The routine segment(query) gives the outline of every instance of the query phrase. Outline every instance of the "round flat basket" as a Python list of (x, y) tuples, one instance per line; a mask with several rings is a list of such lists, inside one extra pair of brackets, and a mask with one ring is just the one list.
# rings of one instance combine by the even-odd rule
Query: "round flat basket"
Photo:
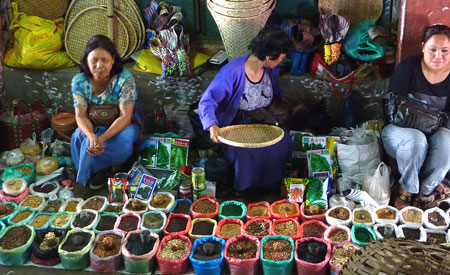
[[(88, 40), (93, 36), (98, 34), (107, 35), (108, 32), (106, 23), (107, 19), (107, 9), (103, 7), (90, 7), (78, 14), (70, 24), (66, 31), (65, 44), (67, 52), (72, 59), (79, 64)], [(127, 52), (129, 43), (129, 37), (127, 29), (121, 19), (117, 15), (114, 19), (114, 26), (113, 41), (122, 59)]]
[(275, 144), (281, 140), (284, 136), (284, 132), (281, 128), (272, 125), (252, 124), (246, 125), (235, 125), (221, 128), (221, 135), (217, 138), (222, 142), (232, 146), (246, 148), (257, 148), (266, 147)]
[(350, 22), (352, 26), (353, 26), (363, 21), (370, 20), (376, 21), (381, 15), (383, 8), (383, 0), (354, 0), (350, 1), (346, 0), (319, 0), (318, 4), (319, 10), (321, 14), (329, 14), (333, 13), (350, 18)]
[(242, 17), (246, 18), (247, 17), (251, 17), (256, 16), (263, 13), (269, 9), (273, 3), (274, 0), (270, 0), (265, 3), (261, 2), (261, 5), (256, 7), (250, 8), (232, 8), (224, 7), (219, 4), (218, 4), (216, 0), (208, 0), (208, 4), (209, 4), (211, 8), (213, 8), (215, 12), (220, 13), (220, 14), (232, 17), (238, 17), (236, 18)]
[(58, 18), (63, 17), (66, 12), (67, 8), (69, 4), (69, 0), (38, 0), (40, 1), (34, 0), (17, 0), (19, 11), (23, 12), (29, 16), (37, 16), (49, 20), (54, 20)]

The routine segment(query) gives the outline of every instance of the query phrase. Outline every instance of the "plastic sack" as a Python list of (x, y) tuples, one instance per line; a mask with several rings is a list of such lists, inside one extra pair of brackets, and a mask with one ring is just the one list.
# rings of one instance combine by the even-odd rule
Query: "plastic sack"
[(84, 201), (83, 200), (82, 198), (70, 198), (66, 200), (65, 200), (61, 206), (59, 211), (62, 212), (62, 211), (71, 212), (76, 212), (76, 208), (74, 211), (68, 211), (72, 209), (67, 209), (68, 206), (70, 202), (75, 201), (79, 203), (77, 205)]
[[(240, 236), (236, 236), (231, 238), (227, 241), (225, 245), (224, 252), (225, 259), (230, 271), (230, 275), (256, 275), (258, 271), (259, 262), (260, 256), (260, 251), (261, 247), (260, 242), (256, 237), (245, 235)], [(239, 240), (242, 240), (245, 239), (255, 242), (257, 247), (256, 254), (254, 258), (246, 259), (241, 259), (233, 258), (228, 255), (228, 250), (231, 244)]]
[[(149, 204), (149, 210), (157, 210), (161, 211), (165, 213), (169, 213), (169, 212), (173, 207), (173, 206), (175, 203), (175, 198), (173, 194), (169, 192), (159, 192), (155, 194), (154, 194), (152, 199)], [(151, 203), (155, 197), (155, 196), (159, 194), (164, 195), (169, 197), (171, 200), (168, 205), (164, 208), (160, 208), (154, 207), (151, 205)]]
[[(359, 246), (364, 246), (368, 244), (368, 243), (377, 239), (375, 233), (371, 227), (367, 225), (363, 224), (354, 224), (351, 229), (352, 238), (352, 242)], [(363, 237), (362, 234), (366, 234)]]
[(111, 230), (109, 231), (105, 231), (96, 235), (95, 241), (90, 250), (89, 254), (90, 262), (90, 266), (94, 272), (105, 273), (116, 273), (121, 267), (122, 261), (121, 244), (118, 252), (114, 255), (106, 257), (101, 257), (95, 254), (94, 251), (98, 243), (99, 238), (104, 235), (109, 234), (119, 236), (123, 240), (125, 234), (119, 233)]
[(3, 184), (3, 192), (8, 195), (11, 196), (16, 197), (23, 193), (27, 187), (27, 182), (22, 178), (13, 178), (6, 180)]
[(238, 219), (233, 219), (227, 218), (219, 221), (219, 222), (217, 225), (216, 233), (215, 235), (220, 238), (224, 239), (226, 241), (233, 237), (227, 236), (226, 236), (221, 232), (222, 228), (225, 224), (236, 224), (240, 226), (240, 232), (237, 236), (245, 234), (243, 228), (244, 224), (242, 220)]
[(352, 212), (355, 207), (355, 203), (354, 201), (347, 198), (346, 198), (340, 194), (334, 194), (336, 195), (332, 195), (329, 200), (329, 209), (330, 209), (336, 206), (344, 206), (348, 208)]
[[(158, 234), (145, 230), (136, 230), (128, 233), (123, 242), (122, 247), (122, 255), (123, 255), (125, 271), (131, 273), (149, 273), (152, 269), (155, 255), (158, 249), (160, 240)], [(126, 247), (129, 237), (135, 234), (143, 234), (156, 239), (152, 249), (148, 253), (141, 255), (134, 255), (130, 253)]]
[[(360, 250), (360, 247), (350, 242), (344, 242), (346, 243), (341, 243), (334, 246), (332, 249), (331, 257), (329, 263), (330, 271), (330, 275), (337, 275), (341, 274), (342, 270), (342, 268), (337, 266), (334, 264), (333, 263), (333, 256), (335, 255), (335, 251), (340, 248), (344, 247), (346, 245), (350, 245), (354, 247), (355, 249), (355, 253)], [(347, 262), (343, 264), (345, 265), (348, 262), (348, 259)]]
[(121, 223), (124, 218), (129, 216), (134, 217), (138, 219), (137, 226), (137, 228), (131, 231), (139, 230), (142, 222), (141, 216), (138, 214), (132, 212), (128, 212), (121, 215), (119, 217), (116, 221), (115, 225), (114, 226), (114, 230), (121, 233), (125, 234), (129, 233), (128, 232), (121, 229), (119, 227)]
[[(329, 242), (332, 246), (346, 242), (350, 242), (351, 240), (351, 233), (350, 229), (346, 226), (342, 225), (331, 225), (325, 230), (324, 235), (324, 240)], [(337, 230), (344, 230), (347, 234), (347, 239), (345, 239), (344, 241), (336, 242), (338, 241), (333, 241), (330, 239)]]
[(183, 213), (185, 214), (189, 214), (190, 216), (190, 210), (192, 209), (190, 209), (192, 205), (192, 201), (191, 200), (187, 198), (182, 198), (184, 199), (178, 199), (176, 200), (174, 205), (170, 212), (171, 213), (175, 212), (174, 211), (177, 207), (179, 202), (188, 202), (190, 206), (189, 207), (188, 213)]
[[(430, 244), (438, 244), (438, 245), (442, 244), (449, 243), (449, 236), (448, 232), (444, 231), (445, 230), (428, 229), (424, 229), (424, 230), (426, 234), (426, 238), (425, 242), (429, 243)], [(444, 241), (440, 243), (434, 241), (430, 239), (429, 233), (430, 234), (437, 234), (441, 235), (441, 234), (445, 236), (445, 241)]]
[[(51, 229), (42, 231), (36, 233), (36, 236), (32, 244), (32, 251), (35, 256), (40, 259), (45, 260), (49, 260), (54, 258), (58, 258), (59, 260), (58, 253), (58, 247), (59, 245), (62, 241), (66, 233), (66, 231), (64, 230)], [(40, 245), (44, 239), (45, 235), (50, 232), (53, 232), (55, 235), (55, 237), (59, 238), (56, 242), (57, 244), (51, 248), (49, 249), (41, 250)]]
[[(437, 207), (433, 207), (424, 211), (424, 217), (423, 221), (425, 229), (441, 230), (445, 231), (448, 229), (449, 225), (449, 218), (443, 210)], [(433, 222), (437, 222), (439, 218), (433, 217), (431, 217), (430, 214), (436, 212), (443, 218), (444, 225), (437, 225), (433, 224)]]
[(36, 173), (40, 175), (48, 175), (52, 173), (57, 169), (59, 168), (59, 164), (57, 159), (54, 157), (45, 157), (37, 161), (36, 166)]
[(309, 178), (309, 182), (307, 186), (306, 195), (306, 200), (305, 202), (307, 206), (314, 205), (316, 205), (322, 208), (328, 208), (327, 192), (328, 190), (329, 178), (328, 178), (323, 181), (319, 178), (312, 177), (314, 178)]
[(82, 202), (77, 205), (77, 212), (81, 211), (82, 210), (88, 210), (90, 209), (85, 209), (83, 208), (90, 200), (99, 199), (104, 201), (103, 205), (97, 210), (92, 210), (98, 212), (103, 212), (107, 204), (107, 198), (104, 196), (93, 196), (89, 198)]
[(36, 140), (36, 136), (37, 135), (33, 134), (33, 138), (28, 138), (21, 142), (19, 148), (23, 153), (24, 154), (29, 155), (33, 157), (37, 156), (37, 155), (41, 154), (42, 151), (37, 141)]
[[(45, 200), (43, 197), (36, 195), (28, 195), (19, 205), (19, 207), (30, 207), (34, 209), (34, 210), (38, 212), (42, 210), (44, 206), (45, 202)], [(41, 201), (39, 205), (35, 206), (32, 206), (31, 200), (39, 200)]]
[[(189, 258), (192, 264), (195, 275), (220, 275), (223, 269), (225, 264), (224, 257), (224, 252), (225, 240), (219, 238), (214, 236), (210, 236), (201, 238), (195, 240)], [(197, 246), (198, 246), (203, 244), (207, 242), (216, 242), (222, 244), (221, 257), (217, 259), (207, 261), (203, 261), (193, 258)]]
[[(16, 225), (27, 224), (33, 219), (36, 212), (35, 209), (34, 209), (30, 207), (18, 207), (9, 217), (7, 220), (7, 222), (8, 226), (12, 225)], [(20, 221), (16, 222), (13, 221), (16, 216), (17, 215), (22, 212), (24, 212), (25, 211), (29, 211), (31, 212), (29, 216), (28, 216), (24, 219)]]
[(300, 207), (300, 218), (302, 222), (304, 222), (312, 220), (318, 220), (324, 222), (326, 222), (326, 218), (325, 213), (321, 214), (311, 215), (307, 215), (305, 212), (305, 203), (302, 203)]
[[(337, 205), (339, 206), (335, 206), (327, 210), (326, 214), (325, 212), (326, 222), (330, 225), (343, 225), (347, 226), (351, 225), (352, 221), (352, 211), (348, 208), (349, 207)], [(348, 213), (348, 218), (344, 220), (345, 219), (341, 219), (329, 216), (332, 211), (334, 212), (339, 210), (342, 211), (344, 214), (346, 210)], [(341, 208), (342, 208), (342, 210), (338, 209)]]
[[(214, 236), (216, 233), (217, 225), (217, 221), (213, 219), (205, 218), (196, 218), (192, 220), (192, 224), (190, 229), (188, 235), (191, 239), (191, 240), (195, 240), (200, 238), (210, 236)], [(196, 223), (198, 223), (199, 222), (205, 222), (212, 223), (213, 225), (212, 235), (197, 235), (192, 233), (193, 230)]]
[(425, 230), (424, 227), (420, 226), (422, 227), (413, 226), (405, 224), (403, 224), (396, 227), (396, 237), (399, 238), (406, 238), (404, 233), (403, 229), (407, 228), (408, 229), (418, 229), (420, 233), (419, 234), (419, 238), (415, 239), (417, 241), (421, 242), (425, 242), (427, 238), (427, 235)]
[[(156, 255), (157, 260), (160, 270), (162, 274), (186, 274), (189, 267), (189, 256), (191, 252), (192, 248), (192, 244), (190, 240), (187, 236), (176, 234), (171, 234), (173, 235), (168, 235), (163, 238), (158, 248)], [(180, 239), (188, 243), (188, 250), (186, 256), (180, 259), (174, 260), (165, 259), (160, 256), (162, 250), (167, 242), (176, 239)]]
[[(108, 230), (101, 230), (97, 229), (97, 227), (99, 224), (102, 218), (103, 217), (107, 216), (114, 217), (116, 218), (116, 222), (119, 216), (120, 215), (109, 213), (103, 213), (105, 214), (100, 214), (98, 219), (96, 223), (93, 227), (94, 232), (96, 235), (106, 231), (109, 231), (113, 229), (114, 227), (114, 225), (113, 224), (113, 228)], [(115, 222), (114, 223), (115, 225)]]
[(344, 42), (344, 49), (347, 54), (352, 57), (359, 60), (364, 61), (373, 61), (380, 58), (384, 55), (385, 46), (381, 44), (375, 44), (371, 42), (372, 40), (368, 32), (370, 28), (374, 27), (376, 23), (369, 21), (364, 21), (351, 28), (350, 29)]
[(373, 162), (379, 162), (378, 166), (373, 170), (369, 168), (367, 176), (365, 182), (363, 182), (362, 189), (368, 193), (378, 204), (383, 205), (388, 205), (390, 198), (390, 172), (388, 166), (384, 162), (380, 162), (376, 159), (369, 164), (369, 167), (371, 166)]
[[(273, 219), (288, 218), (295, 218), (299, 217), (300, 213), (300, 206), (296, 203), (289, 202), (287, 199), (283, 199), (283, 200), (276, 201), (270, 205), (269, 210), (270, 214)], [(275, 213), (275, 209), (278, 204), (283, 204), (288, 204), (295, 208), (294, 214), (283, 214)]]
[[(380, 159), (380, 151), (377, 137), (374, 134), (366, 135), (363, 131), (355, 132), (353, 137), (347, 141), (347, 144), (339, 143), (337, 145), (338, 162), (343, 175), (353, 181), (361, 184), (366, 181), (367, 171), (370, 162), (375, 159)], [(362, 140), (365, 144), (360, 144)], [(353, 143), (358, 142), (358, 145)]]
[[(37, 195), (46, 198), (46, 199), (58, 193), (60, 189), (60, 185), (57, 181), (54, 181), (50, 182), (46, 182), (39, 184), (34, 183), (30, 185), (29, 190), (30, 188), (30, 193), (33, 195)], [(38, 192), (34, 190), (34, 187), (37, 186), (41, 186), (42, 188), (50, 183), (56, 187), (51, 191), (48, 193), (42, 192)]]
[[(49, 225), (50, 228), (55, 229), (69, 229), (73, 219), (74, 215), (74, 213), (72, 212), (59, 212), (55, 214), (54, 214), (50, 220)], [(56, 224), (55, 219), (56, 221), (59, 217), (60, 216), (64, 214), (66, 214), (70, 216), (66, 223), (60, 225)]]
[[(297, 219), (291, 218), (286, 218), (282, 219), (277, 219), (273, 220), (273, 224), (272, 229), (273, 230), (270, 235), (283, 235), (291, 237), (294, 241), (300, 238), (301, 237), (300, 232), (300, 225)], [(281, 223), (285, 223), (286, 222), (292, 222), (295, 224), (296, 232), (295, 234), (291, 235), (289, 235), (275, 232), (277, 231), (277, 225)]]
[(18, 207), (16, 203), (12, 202), (2, 202), (1, 204), (7, 205), (11, 205), (13, 207), (13, 211), (11, 213), (0, 218), (0, 222), (4, 222), (2, 223), (7, 224), (7, 221), (10, 216), (14, 214), (17, 208)]
[[(399, 217), (398, 210), (395, 208), (391, 206), (386, 205), (384, 206), (380, 206), (374, 209), (373, 211), (375, 218), (375, 222), (381, 224), (397, 224), (399, 219)], [(386, 210), (390, 211), (396, 216), (392, 219), (383, 218), (383, 216), (380, 216), (380, 215), (385, 208)]]
[[(245, 223), (243, 227), (243, 230), (245, 234), (257, 237), (260, 240), (266, 236), (270, 236), (273, 231), (273, 225), (272, 220), (264, 218), (253, 218)], [(267, 234), (265, 235), (258, 236), (250, 234), (247, 230), (250, 224), (254, 223), (255, 222), (263, 222), (267, 224)]]
[[(260, 258), (262, 266), (263, 272), (266, 275), (291, 275), (292, 273), (294, 259), (295, 247), (294, 241), (289, 237), (281, 235), (277, 235), (273, 236), (267, 236), (262, 239), (260, 245), (261, 249)], [(264, 258), (264, 251), (263, 246), (265, 242), (270, 240), (284, 240), (288, 241), (291, 245), (292, 249), (291, 250), (291, 256), (289, 260), (277, 261), (270, 260)]]
[[(32, 220), (29, 221), (29, 224), (34, 227), (36, 231), (40, 231), (48, 229), (50, 218), (51, 220), (52, 214), (46, 213), (36, 213)], [(33, 223), (36, 219), (36, 218), (40, 216), (48, 216), (48, 219), (46, 223), (39, 227), (34, 226)]]
[[(224, 201), (224, 202), (220, 204), (220, 208), (218, 216), (219, 218), (219, 220), (221, 220), (225, 218), (233, 218), (240, 219), (242, 220), (245, 216), (247, 208), (245, 204), (241, 202), (232, 200), (227, 200), (229, 201)], [(232, 216), (228, 216), (224, 215), (223, 210), (225, 208), (230, 205), (235, 205), (235, 206), (240, 208), (241, 209), (241, 213), (240, 215)]]
[[(398, 214), (399, 216), (399, 220), (400, 224), (405, 224), (417, 227), (417, 228), (422, 226), (424, 221), (424, 211), (416, 207), (411, 206), (407, 206), (400, 210)], [(405, 212), (410, 212), (409, 210), (419, 213), (417, 214), (419, 222), (414, 222), (410, 220), (406, 217), (406, 214), (404, 217)]]
[(24, 154), (23, 153), (20, 149), (14, 149), (12, 150), (7, 152), (6, 155), (6, 165), (9, 166), (14, 166), (19, 164), (23, 162), (25, 158)]
[(14, 29), (14, 46), (7, 53), (4, 61), (7, 66), (18, 68), (26, 68), (42, 70), (55, 70), (74, 66), (75, 64), (69, 57), (66, 51), (63, 51), (64, 29), (64, 19), (60, 18), (53, 21), (48, 20), (35, 16), (28, 16), (22, 12), (18, 12), (17, 5), (12, 3), (14, 11), (14, 18), (10, 25), (10, 29)]
[(0, 200), (4, 202), (12, 202), (16, 204), (18, 204), (22, 202), (29, 194), (29, 187), (25, 188), (25, 189), (23, 193), (16, 197), (5, 194), (3, 190), (0, 190)]
[(23, 226), (28, 228), (31, 232), (29, 240), (23, 245), (19, 247), (11, 249), (4, 249), (0, 246), (0, 264), (6, 266), (20, 266), (24, 264), (29, 258), (31, 253), (31, 245), (35, 237), (35, 231), (33, 227), (23, 224), (25, 225), (19, 225), (7, 227), (0, 236), (0, 239), (2, 239), (8, 231), (14, 228)]
[[(295, 257), (295, 261), (297, 269), (297, 275), (307, 275), (311, 274), (320, 275), (328, 275), (328, 264), (331, 257), (331, 247), (330, 243), (322, 239), (314, 238), (305, 238), (295, 241), (295, 251), (294, 253)], [(297, 254), (299, 244), (310, 241), (320, 242), (326, 244), (327, 248), (327, 253), (324, 260), (318, 263), (310, 263), (302, 260), (298, 258), (298, 252)]]
[[(262, 202), (252, 203), (248, 204), (247, 206), (246, 219), (247, 221), (253, 218), (259, 217), (263, 218), (267, 218), (270, 219), (271, 217), (270, 208), (270, 204), (266, 201), (260, 201)], [(267, 211), (266, 210), (266, 215), (252, 215), (252, 208), (255, 207), (265, 207)]]
[[(169, 214), (168, 218), (163, 230), (164, 235), (176, 234), (183, 235), (187, 235), (191, 227), (192, 223), (191, 218), (189, 215), (183, 214)], [(183, 230), (175, 232), (168, 232), (167, 229), (170, 223), (172, 218), (183, 218), (187, 219), (187, 221), (186, 228)]]
[(98, 212), (88, 209), (84, 209), (79, 212), (75, 213), (72, 220), (70, 224), (70, 228), (72, 229), (79, 228), (75, 226), (74, 223), (78, 216), (80, 216), (82, 217), (88, 213), (92, 213), (94, 215), (94, 219), (88, 224), (83, 227), (82, 228), (82, 229), (89, 230), (95, 225), (98, 219)]
[(395, 224), (375, 224), (373, 227), (373, 229), (377, 237), (377, 239), (384, 239), (386, 234), (388, 234), (389, 237), (398, 237), (397, 234), (397, 225)]
[(324, 233), (328, 227), (326, 224), (320, 221), (316, 220), (312, 220), (310, 221), (301, 223), (300, 226), (300, 238), (306, 238), (311, 236), (305, 236), (304, 232), (304, 228), (309, 225), (312, 224), (318, 225), (322, 227), (323, 229), (323, 233), (321, 237), (322, 239)]
[[(364, 224), (369, 226), (373, 226), (375, 223), (375, 216), (371, 208), (355, 208), (352, 213), (352, 223), (355, 224)], [(370, 221), (364, 222), (361, 221), (364, 220), (367, 218), (365, 217), (357, 217), (359, 216), (354, 213), (358, 211), (363, 211), (367, 212), (370, 216)]]
[[(191, 207), (191, 214), (192, 218), (208, 218), (215, 219), (218, 215), (220, 207), (218, 202), (211, 198), (207, 197), (202, 197), (194, 202)], [(215, 204), (216, 206), (216, 211), (212, 213), (201, 213), (194, 211), (195, 206), (200, 202), (204, 200), (208, 200)]]
[[(155, 233), (160, 234), (164, 228), (166, 224), (167, 220), (167, 216), (164, 212), (156, 210), (157, 211), (150, 211), (146, 213), (142, 216), (142, 220), (141, 227), (143, 230), (148, 230)], [(161, 227), (157, 228), (148, 228), (145, 226), (145, 222), (146, 218), (148, 215), (160, 215), (162, 218), (162, 223)]]
[[(31, 164), (20, 164), (15, 166), (6, 168), (3, 173), (0, 177), (0, 182), (3, 182), (8, 179), (13, 178), (24, 178), (27, 182), (29, 184), (33, 183), (36, 175), (35, 169), (33, 165)], [(25, 171), (26, 173), (23, 172)]]
[[(73, 270), (83, 270), (89, 266), (89, 252), (95, 239), (95, 235), (93, 231), (79, 228), (75, 228), (67, 232), (67, 233), (63, 240), (58, 247), (58, 253), (60, 257), (61, 263), (64, 269)], [(88, 243), (81, 250), (70, 252), (62, 249), (63, 246), (67, 241), (70, 236), (71, 235), (78, 232), (84, 232), (90, 234), (91, 236)]]
[[(124, 213), (131, 212), (141, 215), (147, 212), (148, 210), (148, 204), (146, 204), (140, 200), (138, 199), (130, 199), (124, 204), (123, 209), (123, 211)], [(126, 209), (128, 205), (133, 203), (135, 201), (139, 203), (139, 202), (146, 205), (145, 209), (138, 211)]]

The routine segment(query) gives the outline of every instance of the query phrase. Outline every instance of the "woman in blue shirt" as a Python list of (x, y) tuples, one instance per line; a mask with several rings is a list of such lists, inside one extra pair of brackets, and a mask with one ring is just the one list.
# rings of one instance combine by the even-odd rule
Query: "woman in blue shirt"
[[(123, 68), (119, 55), (113, 43), (108, 37), (101, 35), (96, 35), (89, 40), (81, 60), (80, 71), (72, 80), (72, 92), (78, 129), (72, 134), (71, 146), (72, 156), (77, 172), (77, 181), (85, 186), (92, 174), (105, 168), (123, 163), (132, 155), (133, 145), (139, 135), (139, 126), (131, 118), (139, 119), (135, 114), (133, 118), (137, 101), (137, 93), (134, 78), (128, 70)], [(88, 109), (92, 105), (118, 105), (120, 115), (108, 126), (95, 126), (89, 118)], [(91, 185), (91, 189), (100, 189), (101, 185)]]

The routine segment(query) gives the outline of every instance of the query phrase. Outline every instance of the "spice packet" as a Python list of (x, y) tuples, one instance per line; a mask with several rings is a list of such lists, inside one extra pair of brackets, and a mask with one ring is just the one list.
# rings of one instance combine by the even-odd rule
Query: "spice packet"
[(315, 150), (307, 151), (307, 157), (308, 165), (309, 177), (329, 178), (333, 179), (333, 171), (332, 166), (333, 162), (331, 158), (330, 150), (326, 149), (321, 150)]
[(124, 179), (116, 178), (109, 178), (108, 180), (108, 184), (109, 194), (108, 199), (109, 203), (115, 202), (119, 202), (123, 203), (127, 201), (128, 199), (127, 191), (128, 180)]
[(145, 201), (149, 201), (158, 182), (158, 179), (147, 175), (145, 175), (141, 177), (138, 188), (134, 197), (134, 198)]
[(128, 175), (129, 181), (127, 186), (128, 198), (134, 198), (139, 186), (139, 184), (143, 176), (148, 176), (153, 177), (153, 175), (146, 169), (145, 169), (143, 165), (138, 163), (136, 161), (128, 173)]
[(327, 177), (324, 182), (320, 178), (312, 177), (313, 178), (309, 178), (309, 182), (308, 183), (306, 193), (306, 206), (315, 205), (316, 205), (322, 208), (328, 208), (327, 193), (329, 189), (329, 180)]
[(285, 184), (287, 192), (287, 197), (289, 201), (294, 202), (302, 203), (304, 198), (304, 193), (306, 186), (309, 182), (308, 179), (294, 178), (285, 178)]

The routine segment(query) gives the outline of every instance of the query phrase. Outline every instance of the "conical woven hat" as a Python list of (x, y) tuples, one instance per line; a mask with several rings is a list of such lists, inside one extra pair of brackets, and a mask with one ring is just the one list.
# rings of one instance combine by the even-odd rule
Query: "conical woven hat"
[(213, 8), (210, 7), (208, 0), (207, 5), (218, 27), (228, 56), (228, 60), (232, 60), (234, 58), (245, 55), (249, 53), (248, 46), (252, 40), (265, 25), (272, 11), (276, 4), (276, 0), (274, 0), (272, 6), (266, 11), (257, 16), (244, 18), (238, 18), (226, 16), (215, 12)]

